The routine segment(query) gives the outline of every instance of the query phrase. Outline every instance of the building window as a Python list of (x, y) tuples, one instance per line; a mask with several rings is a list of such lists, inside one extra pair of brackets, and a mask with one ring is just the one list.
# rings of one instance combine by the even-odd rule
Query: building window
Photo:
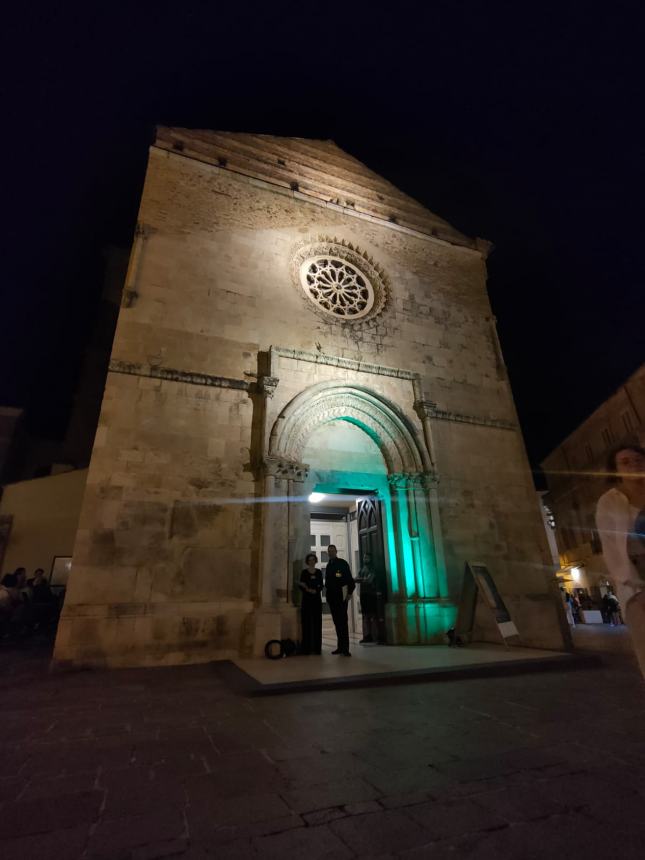
[(369, 279), (348, 261), (331, 257), (317, 257), (312, 260), (305, 261), (301, 268), (301, 284), (307, 296), (325, 312), (334, 316), (349, 319), (356, 319), (366, 316), (374, 305), (374, 291)]
[(545, 518), (547, 523), (552, 529), (556, 528), (555, 518), (551, 508), (546, 504), (544, 504)]
[(632, 415), (628, 412), (623, 412), (622, 415), (622, 419), (626, 432), (632, 432), (634, 428), (633, 425)]
[(361, 323), (377, 315), (385, 305), (389, 288), (385, 274), (378, 264), (370, 258), (368, 254), (351, 245), (335, 239), (322, 239), (317, 243), (304, 245), (291, 260), (291, 271), (298, 288), (321, 315), (343, 323)]
[(614, 437), (611, 429), (607, 427), (602, 429), (601, 434), (602, 438), (605, 448), (609, 448), (614, 442)]

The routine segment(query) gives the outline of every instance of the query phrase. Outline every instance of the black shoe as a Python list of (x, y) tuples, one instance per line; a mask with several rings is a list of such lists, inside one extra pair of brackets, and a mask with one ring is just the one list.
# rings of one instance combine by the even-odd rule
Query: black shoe
[(341, 656), (350, 657), (352, 656), (350, 652), (348, 651), (344, 651), (346, 652), (340, 652)]
[(335, 649), (337, 650), (331, 651), (332, 655), (339, 655), (343, 653), (340, 649)]
[(371, 636), (369, 636), (360, 640), (359, 644), (373, 643), (374, 640), (373, 640)]

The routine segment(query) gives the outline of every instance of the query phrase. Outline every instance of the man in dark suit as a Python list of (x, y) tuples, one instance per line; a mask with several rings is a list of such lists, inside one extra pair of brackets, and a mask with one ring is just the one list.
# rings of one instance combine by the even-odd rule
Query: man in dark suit
[(337, 649), (331, 653), (351, 657), (349, 649), (349, 636), (347, 611), (349, 598), (355, 589), (355, 585), (349, 565), (344, 559), (338, 558), (336, 545), (329, 545), (327, 549), (329, 557), (329, 561), (326, 566), (325, 579), (326, 599), (331, 612), (337, 635)]

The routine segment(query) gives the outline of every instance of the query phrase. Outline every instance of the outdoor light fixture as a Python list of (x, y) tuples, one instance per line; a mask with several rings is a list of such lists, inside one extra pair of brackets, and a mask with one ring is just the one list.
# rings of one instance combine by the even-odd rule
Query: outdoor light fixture
[(570, 570), (572, 578), (574, 581), (579, 582), (580, 578), (581, 572), (579, 567), (572, 567)]
[(321, 501), (325, 498), (325, 494), (317, 492), (312, 492), (309, 496), (309, 503), (317, 503)]

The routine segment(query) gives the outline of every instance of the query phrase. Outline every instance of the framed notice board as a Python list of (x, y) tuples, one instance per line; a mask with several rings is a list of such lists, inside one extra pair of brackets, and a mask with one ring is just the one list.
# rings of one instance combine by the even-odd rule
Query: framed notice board
[(510, 640), (519, 638), (519, 633), (499, 592), (493, 576), (485, 564), (477, 562), (467, 562), (465, 566), (464, 579), (455, 630), (458, 635), (470, 635), (473, 629), (478, 595), (491, 612), (505, 644)]

